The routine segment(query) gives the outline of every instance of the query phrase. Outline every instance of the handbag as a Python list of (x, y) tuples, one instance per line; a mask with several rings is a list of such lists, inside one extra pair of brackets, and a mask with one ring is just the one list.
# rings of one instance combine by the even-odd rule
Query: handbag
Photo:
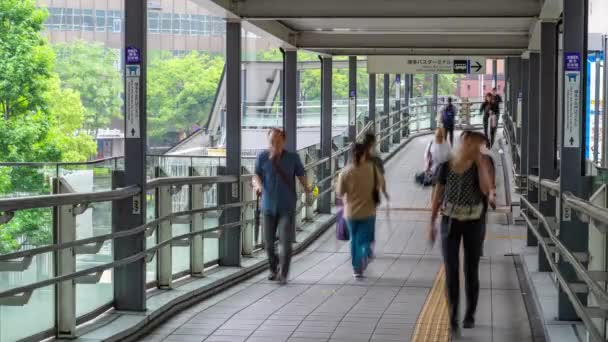
[(349, 233), (346, 222), (343, 215), (345, 209), (341, 208), (337, 211), (336, 216), (336, 236), (337, 240), (344, 241), (348, 241), (350, 238)]
[(376, 208), (381, 202), (380, 193), (378, 189), (377, 178), (377, 173), (376, 166), (372, 164), (373, 170), (373, 186), (372, 195)]

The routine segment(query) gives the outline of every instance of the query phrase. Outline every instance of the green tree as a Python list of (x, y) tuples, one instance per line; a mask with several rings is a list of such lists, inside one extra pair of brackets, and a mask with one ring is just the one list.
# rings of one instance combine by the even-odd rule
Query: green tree
[(35, 112), (42, 109), (46, 103), (43, 97), (46, 84), (45, 79), (49, 77), (51, 70), (53, 53), (39, 33), (43, 28), (43, 24), (47, 17), (46, 11), (36, 8), (33, 0), (0, 0), (0, 110), (3, 114), (6, 121), (13, 115)]
[(193, 125), (200, 125), (206, 121), (212, 108), (217, 89), (224, 66), (224, 57), (192, 52), (185, 56), (180, 58), (151, 60), (148, 72), (148, 135), (152, 144), (162, 143), (167, 133), (183, 134), (190, 133)]
[[(83, 122), (84, 109), (80, 100), (80, 94), (74, 90), (62, 89), (58, 75), (52, 73), (54, 54), (40, 34), (47, 15), (46, 11), (36, 8), (34, 0), (0, 0), (0, 109), (4, 115), (0, 122), (0, 154), (2, 162), (39, 162), (84, 161), (94, 154), (96, 146), (91, 137), (79, 132)], [(40, 209), (38, 210), (18, 211), (12, 221), (0, 226), (0, 253), (5, 253), (19, 248), (24, 244), (39, 245), (51, 242), (51, 209)], [(7, 196), (38, 194), (49, 194), (50, 186), (44, 174), (44, 168), (35, 166), (0, 166), (0, 194)]]
[(57, 57), (54, 70), (59, 74), (63, 87), (77, 90), (80, 94), (80, 99), (84, 107), (84, 123), (83, 128), (96, 133), (99, 129), (108, 128), (111, 124), (112, 119), (122, 117), (122, 78), (115, 65), (120, 56), (113, 50), (104, 48), (100, 43), (89, 43), (81, 41), (67, 43), (55, 44), (53, 48)]

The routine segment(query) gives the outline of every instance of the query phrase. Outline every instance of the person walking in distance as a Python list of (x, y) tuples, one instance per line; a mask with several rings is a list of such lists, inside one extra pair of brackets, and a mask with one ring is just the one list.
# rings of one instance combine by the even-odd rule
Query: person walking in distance
[(352, 264), (354, 277), (361, 278), (367, 266), (370, 253), (371, 234), (374, 227), (377, 206), (380, 198), (381, 185), (385, 181), (374, 163), (368, 159), (368, 151), (367, 146), (358, 143), (354, 145), (352, 162), (340, 173), (337, 186), (336, 195), (344, 199), (344, 214), (350, 234)]
[[(268, 132), (269, 148), (258, 155), (255, 164), (254, 186), (257, 193), (262, 195), (262, 209), (265, 244), (270, 266), (269, 280), (279, 280), (282, 285), (287, 283), (292, 249), (295, 231), (294, 227), (297, 195), (295, 188), (295, 178), (297, 177), (307, 193), (312, 191), (306, 180), (304, 167), (298, 154), (284, 150), (285, 143), (287, 138), (283, 130), (274, 127)], [(277, 232), (279, 236), (280, 258), (276, 255), (275, 244)]]
[(451, 146), (453, 146), (454, 130), (454, 126), (456, 114), (456, 109), (452, 102), (452, 98), (448, 97), (447, 101), (449, 101), (442, 111), (442, 119), (443, 127), (446, 133), (446, 137), (449, 141)]
[(464, 265), (466, 296), (467, 300), (466, 311), (463, 323), (463, 328), (473, 328), (475, 324), (475, 315), (479, 294), (479, 266), (483, 237), (483, 225), (484, 203), (489, 195), (492, 185), (491, 181), (489, 161), (480, 153), (480, 145), (485, 144), (485, 138), (481, 133), (473, 132), (464, 133), (459, 149), (440, 169), (435, 193), (433, 194), (431, 220), (429, 228), (429, 239), (434, 242), (437, 233), (433, 228), (440, 211), (442, 215), (440, 229), (440, 234), (446, 277), (446, 287), (450, 313), (451, 332), (455, 336), (459, 336), (459, 296), (460, 292), (459, 267), (460, 244), (462, 240), (464, 250)]
[(500, 113), (500, 104), (502, 103), (502, 99), (500, 95), (498, 94), (497, 89), (495, 86), (492, 90), (493, 102), (494, 100), (495, 106), (495, 111), (498, 116)]
[(483, 117), (484, 134), (488, 140), (488, 148), (492, 148), (494, 141), (496, 131), (497, 127), (498, 115), (498, 105), (495, 101), (494, 97), (491, 93), (487, 93), (484, 101), (480, 108), (480, 112), (482, 113)]

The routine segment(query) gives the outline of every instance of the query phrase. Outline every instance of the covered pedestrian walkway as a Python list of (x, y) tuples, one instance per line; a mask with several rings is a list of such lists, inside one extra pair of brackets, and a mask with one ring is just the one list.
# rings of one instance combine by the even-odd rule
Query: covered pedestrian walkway
[[(447, 315), (447, 303), (444, 296), (444, 276), (439, 247), (431, 248), (426, 239), (426, 229), (430, 220), (429, 203), (430, 188), (421, 188), (413, 182), (413, 175), (422, 164), (422, 155), (430, 136), (422, 136), (407, 144), (387, 165), (387, 177), (392, 196), (389, 209), (384, 206), (378, 215), (377, 258), (371, 263), (364, 279), (353, 279), (348, 243), (336, 241), (334, 229), (330, 229), (309, 247), (295, 258), (289, 284), (283, 287), (267, 281), (265, 272), (236, 286), (187, 309), (168, 320), (139, 341), (438, 341), (449, 341), (449, 327)], [(516, 269), (520, 260), (515, 255), (520, 254), (525, 246), (525, 226), (509, 224), (504, 210), (505, 192), (499, 189), (499, 209), (490, 214), (488, 239), (480, 268), (481, 289), (477, 326), (471, 330), (463, 330), (463, 341), (533, 341)]]

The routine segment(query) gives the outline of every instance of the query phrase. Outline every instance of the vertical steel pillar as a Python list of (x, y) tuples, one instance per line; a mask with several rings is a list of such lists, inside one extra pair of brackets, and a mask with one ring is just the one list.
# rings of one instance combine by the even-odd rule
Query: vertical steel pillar
[(368, 96), (369, 94), (368, 105), (368, 120), (372, 122), (372, 127), (375, 132), (376, 130), (376, 74), (369, 73), (369, 83), (368, 90), (369, 88)]
[(497, 86), (497, 73), (498, 75), (497, 66), (497, 59), (492, 59), (492, 88), (496, 88)]
[[(146, 194), (145, 190), (146, 176), (146, 147), (147, 135), (146, 94), (147, 0), (124, 0), (125, 14), (125, 94), (126, 102), (124, 107), (125, 127), (124, 173), (122, 177), (116, 177), (113, 185), (117, 187), (136, 185), (143, 190), (132, 198), (113, 202), (112, 228), (114, 232), (132, 229), (145, 223), (146, 213)], [(114, 306), (117, 310), (140, 311), (146, 311), (146, 295), (145, 291), (146, 277), (146, 259), (142, 259), (114, 270)], [(143, 232), (129, 237), (115, 239), (113, 246), (115, 260), (123, 259), (145, 251), (145, 237)]]
[[(523, 184), (520, 185), (525, 186), (527, 183), (527, 178), (525, 178), (528, 174), (528, 134), (526, 134), (528, 126), (528, 111), (527, 104), (529, 85), (528, 81), (529, 73), (529, 59), (521, 59), (521, 72), (520, 76), (521, 82), (521, 91), (520, 89), (521, 96), (521, 104), (518, 110), (521, 111), (520, 116), (520, 121), (518, 125), (518, 130), (521, 137), (520, 142), (520, 152), (521, 150), (519, 173), (522, 177)], [(528, 232), (527, 237), (527, 246), (535, 246), (537, 243), (533, 233)]]
[(357, 133), (356, 131), (357, 109), (356, 102), (357, 104), (357, 56), (349, 56), (348, 62), (349, 70), (349, 112), (348, 135), (350, 142), (355, 142)]
[(521, 58), (517, 57), (512, 57), (509, 70), (510, 78), (510, 95), (511, 101), (512, 119), (515, 125), (515, 131), (516, 139), (514, 143), (520, 145), (520, 139), (519, 128), (521, 127), (520, 110), (520, 105), (519, 98), (521, 86)]
[[(526, 164), (527, 166), (526, 175), (538, 175), (538, 154), (539, 142), (538, 138), (539, 116), (539, 62), (539, 52), (531, 52), (529, 57), (528, 66), (528, 74), (527, 78), (528, 82), (527, 109), (527, 124), (523, 127), (525, 136), (527, 136), (527, 159)], [(532, 202), (536, 202), (538, 198), (538, 192), (537, 187), (531, 185), (531, 183), (527, 182), (527, 189), (526, 198)], [(528, 231), (527, 238), (527, 244), (530, 246), (537, 246), (538, 242), (535, 235), (530, 231)]]
[[(381, 125), (380, 127), (383, 132), (388, 126), (388, 119), (390, 111), (390, 74), (384, 74), (384, 95), (383, 112), (381, 120)], [(381, 152), (389, 152), (389, 143), (388, 139), (384, 139), (381, 144)], [(389, 133), (384, 132), (380, 135), (380, 139), (381, 138)]]
[[(391, 125), (396, 125), (401, 119), (401, 74), (395, 74), (395, 111), (392, 116)], [(400, 126), (395, 126), (389, 131), (394, 132), (391, 139), (393, 144), (399, 144), (400, 140)]]
[(512, 115), (511, 102), (512, 100), (510, 90), (511, 92), (511, 68), (510, 66), (512, 61), (512, 57), (506, 57), (505, 60), (505, 83), (504, 96), (505, 108), (506, 116), (507, 114), (512, 121)]
[(604, 35), (602, 38), (603, 54), (603, 70), (602, 74), (603, 94), (603, 101), (602, 112), (603, 116), (602, 135), (602, 156), (601, 158), (603, 167), (608, 167), (608, 70), (607, 66), (608, 52), (608, 35)]
[(595, 55), (595, 92), (594, 118), (594, 135), (593, 140), (594, 144), (593, 155), (593, 159), (596, 164), (596, 166), (599, 159), (599, 127), (600, 119), (599, 121), (600, 105), (600, 100), (601, 96), (600, 91), (600, 82), (601, 78), (600, 75), (601, 71), (600, 66), (600, 52), (596, 52)]
[(283, 89), (284, 87), (283, 98), (284, 112), (283, 119), (283, 128), (287, 137), (286, 148), (288, 151), (295, 152), (297, 148), (297, 76), (297, 50), (288, 50), (283, 52), (283, 64), (284, 70)]
[[(540, 80), (539, 85), (539, 126), (537, 132), (539, 139), (539, 150), (538, 154), (539, 162), (539, 178), (553, 180), (557, 178), (556, 169), (557, 161), (556, 157), (557, 141), (556, 133), (557, 121), (557, 62), (558, 42), (557, 23), (550, 21), (543, 21), (541, 24), (541, 31), (540, 70), (537, 76)], [(538, 199), (539, 209), (545, 217), (556, 217), (556, 207), (554, 201), (549, 198), (546, 190), (541, 190)], [(550, 267), (543, 249), (539, 247), (539, 271), (544, 272), (552, 271)]]
[[(332, 84), (333, 62), (332, 57), (321, 57), (321, 125), (320, 129), (321, 135), (321, 159), (331, 157), (332, 153), (332, 129), (333, 125), (332, 120), (333, 113), (332, 102)], [(318, 211), (322, 213), (330, 213), (331, 205), (331, 193), (329, 192), (319, 199)], [(333, 171), (332, 165), (333, 161), (331, 160), (320, 167), (323, 169), (322, 180), (331, 176)], [(330, 188), (332, 184), (331, 179), (322, 183), (320, 191), (322, 192)]]
[(438, 75), (433, 73), (432, 78), (432, 96), (430, 126), (431, 130), (435, 130), (437, 126), (437, 120), (436, 120), (438, 112)]
[(411, 95), (411, 74), (404, 74), (404, 108), (403, 115), (404, 125), (402, 125), (402, 136), (405, 137), (409, 136), (409, 129), (410, 125), (409, 121), (410, 113), (409, 102)]
[[(562, 193), (568, 191), (581, 198), (588, 198), (587, 180), (585, 176), (585, 135), (586, 95), (587, 91), (585, 84), (587, 74), (585, 65), (587, 58), (588, 10), (589, 0), (564, 1), (563, 16), (563, 37), (564, 65), (563, 70), (564, 76), (563, 99), (562, 107), (563, 137), (561, 149), (560, 176), (560, 189)], [(559, 239), (572, 253), (587, 252), (588, 246), (588, 225), (580, 220), (578, 215), (574, 215), (561, 198), (561, 206)], [(577, 320), (578, 316), (568, 298), (560, 286), (558, 298), (558, 320)], [(570, 264), (560, 258), (558, 267), (568, 282), (576, 282), (578, 278)], [(583, 306), (587, 301), (587, 294), (578, 294)]]
[[(241, 173), (241, 78), (241, 23), (237, 21), (228, 21), (226, 25), (226, 167), (218, 171), (228, 175), (232, 175), (240, 177)], [(219, 263), (223, 266), (240, 266), (241, 256), (241, 230), (239, 226), (222, 231), (219, 246)], [(239, 183), (232, 184), (221, 184), (218, 188), (218, 204), (227, 204), (239, 202), (241, 197)], [(224, 224), (240, 221), (241, 208), (231, 208), (223, 211), (220, 222)]]

